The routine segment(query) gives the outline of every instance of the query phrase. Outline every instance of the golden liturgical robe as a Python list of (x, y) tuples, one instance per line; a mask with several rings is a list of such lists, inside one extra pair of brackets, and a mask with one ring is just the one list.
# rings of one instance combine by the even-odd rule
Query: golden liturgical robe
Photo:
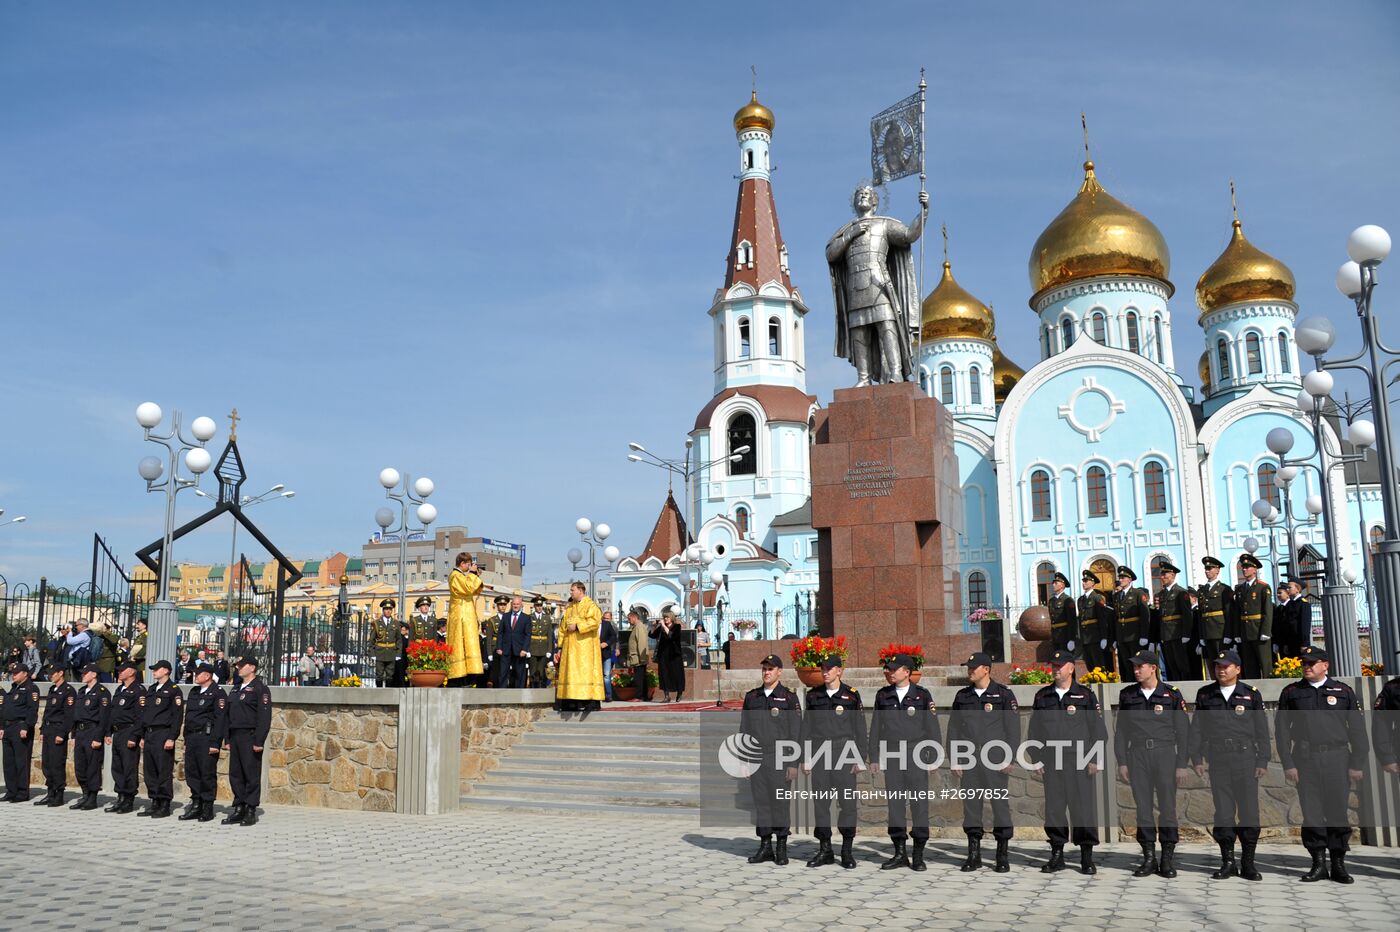
[(479, 626), (475, 598), (484, 585), (478, 575), (454, 569), (450, 575), (450, 594), (446, 643), (452, 648), (447, 677), (452, 679), (482, 673), (483, 669), (480, 647)]
[[(601, 648), (599, 634), (602, 612), (591, 598), (585, 596), (580, 601), (566, 605), (559, 631), (560, 666), (556, 682), (556, 698), (563, 700), (595, 700), (602, 703), (604, 697)], [(577, 624), (577, 632), (568, 630), (571, 624)]]

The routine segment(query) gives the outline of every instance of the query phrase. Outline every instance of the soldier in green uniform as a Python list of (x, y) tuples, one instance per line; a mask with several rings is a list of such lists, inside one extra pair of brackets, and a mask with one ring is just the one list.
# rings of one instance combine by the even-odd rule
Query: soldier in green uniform
[(531, 688), (548, 688), (547, 670), (548, 662), (554, 651), (555, 634), (553, 621), (545, 609), (545, 600), (543, 596), (537, 596), (532, 600), (530, 654), (528, 667), (529, 673), (529, 684)]
[(1274, 603), (1271, 588), (1256, 577), (1262, 563), (1252, 554), (1244, 553), (1238, 560), (1243, 578), (1235, 587), (1235, 601), (1242, 630), (1243, 644), (1241, 654), (1244, 664), (1244, 677), (1251, 679), (1273, 676), (1272, 632)]
[(1113, 653), (1115, 638), (1112, 622), (1104, 596), (1097, 588), (1100, 579), (1092, 572), (1086, 569), (1082, 574), (1083, 591), (1076, 603), (1081, 638), (1083, 642), (1083, 656), (1088, 670), (1099, 668), (1106, 672), (1112, 672), (1115, 668)]
[(1074, 599), (1067, 594), (1069, 579), (1062, 573), (1056, 572), (1052, 580), (1052, 593), (1047, 604), (1051, 625), (1052, 649), (1074, 651), (1080, 643), (1079, 622)]
[(399, 654), (398, 623), (394, 617), (395, 599), (387, 598), (380, 601), (381, 616), (373, 621), (372, 632), (376, 664), (376, 686), (387, 687), (393, 682), (395, 666)]
[(144, 681), (145, 662), (146, 657), (148, 633), (148, 621), (144, 619), (136, 619), (136, 633), (127, 659), (137, 665), (137, 683)]
[(1112, 604), (1116, 627), (1116, 640), (1118, 667), (1121, 675), (1132, 669), (1132, 656), (1148, 646), (1151, 623), (1150, 608), (1150, 597), (1146, 590), (1132, 585), (1137, 579), (1135, 572), (1125, 564), (1117, 567), (1118, 588), (1113, 592)]
[(1186, 590), (1176, 582), (1180, 569), (1165, 561), (1160, 567), (1162, 586), (1154, 597), (1154, 609), (1159, 627), (1163, 654), (1169, 678), (1175, 681), (1199, 680), (1202, 676), (1199, 656), (1193, 643), (1193, 617)]
[(1203, 643), (1204, 658), (1208, 664), (1219, 657), (1224, 648), (1224, 641), (1228, 632), (1233, 630), (1232, 618), (1234, 611), (1234, 591), (1218, 578), (1224, 563), (1210, 555), (1203, 557), (1202, 562), (1207, 579), (1197, 590), (1196, 620), (1198, 634)]
[(414, 640), (431, 639), (435, 636), (437, 625), (437, 620), (432, 613), (432, 600), (427, 596), (420, 596), (415, 602), (415, 611), (410, 620), (413, 631), (412, 636)]

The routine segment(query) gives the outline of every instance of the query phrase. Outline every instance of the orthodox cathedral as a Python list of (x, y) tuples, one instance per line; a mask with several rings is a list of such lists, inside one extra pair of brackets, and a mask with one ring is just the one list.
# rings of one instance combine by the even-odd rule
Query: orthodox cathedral
[[(1262, 525), (1250, 510), (1256, 499), (1293, 507), (1298, 542), (1326, 551), (1321, 524), (1309, 524), (1304, 502), (1322, 491), (1316, 470), (1304, 469), (1284, 484), (1263, 439), (1272, 428), (1288, 427), (1298, 439), (1293, 455), (1312, 450), (1310, 430), (1296, 412), (1302, 372), (1294, 341), (1295, 283), (1290, 269), (1249, 242), (1237, 217), (1220, 257), (1198, 277), (1194, 296), (1202, 338), (1199, 393), (1178, 374), (1173, 349), (1172, 284), (1168, 244), (1154, 223), (1104, 190), (1088, 160), (1079, 190), (1037, 238), (1028, 256), (1029, 306), (1035, 316), (1041, 359), (1027, 371), (1001, 354), (993, 311), (956, 281), (949, 261), (922, 306), (916, 373), (921, 389), (944, 404), (953, 416), (963, 511), (956, 578), (964, 608), (1001, 607), (1009, 625), (1024, 607), (1044, 602), (1056, 571), (1076, 580), (1088, 569), (1110, 590), (1117, 565), (1132, 566), (1143, 586), (1156, 590), (1162, 562), (1183, 567), (1183, 585), (1199, 582), (1202, 556), (1224, 559), (1229, 582), (1248, 539), (1264, 565), (1261, 579), (1286, 578), (1287, 533)], [(804, 299), (792, 281), (770, 181), (769, 154), (775, 118), (755, 95), (734, 117), (741, 171), (733, 232), (723, 280), (709, 307), (714, 336), (714, 393), (690, 426), (690, 462), (702, 470), (686, 490), (686, 511), (669, 495), (644, 550), (614, 571), (615, 595), (624, 606), (718, 608), (725, 627), (742, 617), (760, 621), (759, 637), (807, 633), (817, 588), (816, 534), (810, 524), (809, 447), (818, 400), (805, 386)], [(1336, 469), (1332, 487), (1344, 568), (1365, 579), (1365, 552), (1382, 520), (1374, 458), (1356, 475)], [(1322, 425), (1334, 452), (1343, 429), (1334, 421)], [(1358, 585), (1358, 617), (1367, 625), (1366, 598)]]

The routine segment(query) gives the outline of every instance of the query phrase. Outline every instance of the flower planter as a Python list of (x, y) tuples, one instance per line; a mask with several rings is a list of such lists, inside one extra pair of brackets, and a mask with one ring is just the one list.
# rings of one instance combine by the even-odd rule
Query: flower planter
[(634, 686), (614, 686), (612, 690), (614, 701), (631, 701), (636, 699), (638, 689)]
[(921, 676), (921, 671), (916, 670), (910, 672), (910, 682), (916, 684), (920, 682)]
[(447, 671), (426, 670), (424, 671), (410, 671), (408, 675), (411, 686), (417, 688), (437, 688), (443, 686), (447, 678)]
[(824, 682), (822, 668), (815, 666), (799, 666), (794, 668), (801, 683), (805, 686), (811, 688), (819, 686)]

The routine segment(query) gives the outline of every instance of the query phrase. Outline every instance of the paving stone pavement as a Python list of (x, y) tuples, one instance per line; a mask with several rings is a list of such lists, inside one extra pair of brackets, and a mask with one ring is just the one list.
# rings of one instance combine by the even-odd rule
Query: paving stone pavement
[[(1177, 880), (1129, 877), (1137, 846), (1119, 843), (1099, 848), (1100, 873), (1091, 879), (1070, 871), (1047, 877), (1036, 869), (1048, 849), (1029, 842), (1013, 842), (1013, 872), (960, 874), (961, 844), (935, 839), (927, 873), (877, 870), (887, 845), (881, 837), (858, 838), (858, 869), (804, 867), (815, 842), (794, 836), (789, 867), (744, 863), (756, 844), (751, 834), (701, 827), (694, 818), (662, 815), (613, 818), (552, 813), (475, 811), (435, 817), (268, 806), (258, 827), (244, 828), (52, 809), (0, 804), (0, 832), (6, 840), (6, 907), (0, 914), (0, 929), (94, 929), (135, 922), (141, 930), (237, 930), (281, 928), (410, 932), (471, 929), (565, 929), (730, 930), (829, 922), (847, 930), (874, 929), (1056, 928), (1103, 929), (1143, 925), (1249, 930), (1297, 926), (1393, 931), (1400, 923), (1400, 851), (1357, 847), (1350, 858), (1355, 885), (1297, 883), (1307, 860), (1300, 846), (1266, 845), (1260, 851), (1261, 883), (1209, 880), (1215, 850), (1204, 845), (1182, 846)], [(60, 892), (77, 877), (109, 893), (85, 897)], [(114, 914), (113, 889), (128, 906)], [(30, 857), (14, 857), (17, 845), (29, 849)]]

